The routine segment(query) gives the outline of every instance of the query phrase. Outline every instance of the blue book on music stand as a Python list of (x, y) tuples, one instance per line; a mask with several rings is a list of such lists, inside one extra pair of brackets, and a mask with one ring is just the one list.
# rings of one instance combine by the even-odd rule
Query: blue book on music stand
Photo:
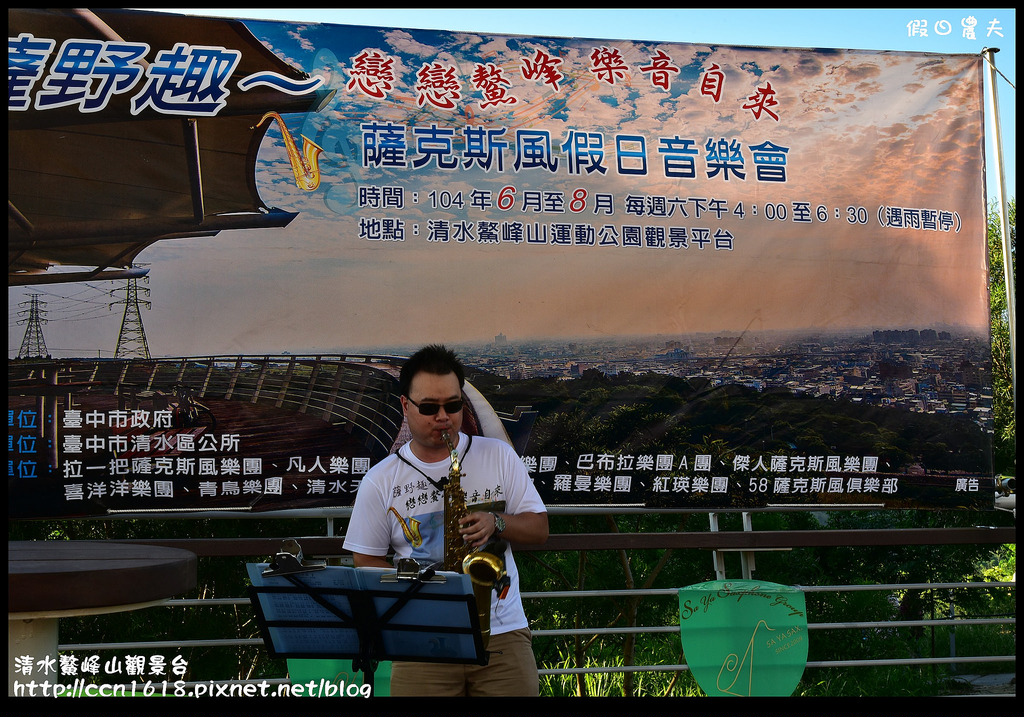
[(321, 566), (291, 570), (276, 563), (249, 563), (247, 569), (251, 583), (250, 596), (268, 651), (272, 657), (312, 658), (349, 658), (364, 674), (364, 683), (371, 684), (376, 663), (386, 660), (487, 664), (471, 582), (467, 574), (427, 571), (404, 576), (394, 569)]

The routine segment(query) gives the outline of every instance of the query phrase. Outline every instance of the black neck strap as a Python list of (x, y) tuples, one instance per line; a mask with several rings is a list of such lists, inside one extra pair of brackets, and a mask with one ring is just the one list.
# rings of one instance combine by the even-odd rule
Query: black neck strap
[[(430, 477), (422, 470), (402, 455), (398, 450), (395, 455), (403, 462), (418, 472), (432, 485), (438, 489), (442, 489), (448, 484), (448, 478), (446, 475), (442, 480), (438, 481)], [(471, 448), (473, 436), (467, 433), (468, 440), (466, 449), (462, 456), (463, 460)]]

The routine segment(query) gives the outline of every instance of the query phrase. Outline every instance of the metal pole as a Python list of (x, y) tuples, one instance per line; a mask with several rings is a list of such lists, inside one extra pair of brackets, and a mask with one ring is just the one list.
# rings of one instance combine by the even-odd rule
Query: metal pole
[[(751, 551), (741, 551), (741, 566), (744, 579), (748, 580), (752, 580), (752, 574), (755, 569), (755, 554)], [(751, 512), (742, 512), (742, 518), (743, 530), (747, 532), (752, 531)]]
[[(956, 632), (954, 594), (952, 590), (949, 593), (949, 614), (951, 625), (949, 636), (950, 650), (950, 658), (956, 658)], [(951, 663), (951, 670), (954, 674), (959, 671), (959, 666), (955, 663)]]
[(987, 75), (987, 90), (992, 111), (991, 115), (994, 151), (994, 158), (996, 182), (996, 192), (999, 205), (998, 213), (1002, 238), (1003, 265), (1007, 298), (1007, 306), (1011, 363), (1011, 374), (1013, 385), (1013, 405), (1016, 406), (1015, 318), (1015, 295), (1010, 246), (1010, 238), (1006, 211), (1007, 201), (1005, 193), (1004, 168), (1002, 154), (1002, 146), (998, 102), (996, 88), (996, 73), (993, 55), (1000, 50), (996, 48), (986, 48), (981, 52), (985, 60)]
[[(722, 580), (726, 579), (724, 560), (724, 553), (717, 550), (712, 550), (713, 563), (716, 573), (716, 579)], [(718, 514), (714, 512), (708, 512), (710, 528), (710, 532), (719, 532), (719, 527)]]

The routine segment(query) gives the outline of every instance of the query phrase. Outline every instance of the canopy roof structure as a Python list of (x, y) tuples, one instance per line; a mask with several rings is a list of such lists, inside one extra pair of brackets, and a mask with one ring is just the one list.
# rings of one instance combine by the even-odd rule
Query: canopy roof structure
[(223, 86), (229, 89), (226, 105), (211, 117), (161, 113), (148, 106), (133, 114), (129, 92), (113, 93), (101, 111), (81, 112), (78, 103), (39, 109), (35, 100), (44, 82), (35, 81), (24, 109), (9, 109), (8, 142), (9, 164), (9, 285), (121, 278), (145, 272), (131, 267), (139, 253), (155, 242), (166, 239), (215, 235), (222, 230), (285, 226), (297, 215), (266, 206), (258, 194), (255, 177), (256, 156), (268, 125), (260, 120), (267, 113), (318, 111), (332, 97), (321, 90), (296, 96), (265, 85), (238, 92), (239, 79), (268, 71), (298, 83), (311, 78), (274, 56), (241, 22), (202, 17), (166, 15), (125, 10), (33, 9), (8, 9), (9, 38), (27, 36), (52, 40), (55, 54), (68, 38), (148, 44), (143, 68), (160, 52), (181, 43), (240, 51), (240, 58)]

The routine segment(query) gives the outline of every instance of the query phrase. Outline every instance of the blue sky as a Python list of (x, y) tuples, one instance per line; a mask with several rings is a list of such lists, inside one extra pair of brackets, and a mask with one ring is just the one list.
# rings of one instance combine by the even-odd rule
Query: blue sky
[[(1011, 8), (997, 8), (819, 9), (622, 9), (419, 9), (386, 7), (379, 9), (269, 8), (151, 8), (155, 10), (213, 16), (497, 33), (504, 34), (562, 36), (784, 47), (858, 49), (977, 54), (987, 47), (999, 48), (994, 65), (1003, 76), (997, 82), (1006, 195), (1015, 198), (1015, 131), (1016, 11)], [(996, 198), (994, 148), (990, 123), (987, 127), (988, 196)], [(974, 38), (964, 37), (964, 23), (972, 25)], [(986, 117), (992, 117), (986, 98)]]

